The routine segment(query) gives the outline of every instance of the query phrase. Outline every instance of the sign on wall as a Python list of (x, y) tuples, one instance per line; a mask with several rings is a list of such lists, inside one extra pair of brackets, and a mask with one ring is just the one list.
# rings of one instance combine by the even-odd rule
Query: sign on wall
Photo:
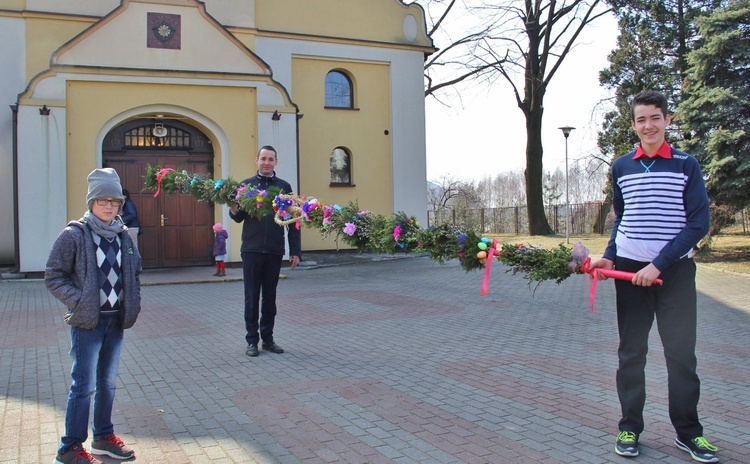
[(172, 14), (155, 13), (149, 12), (147, 18), (147, 48), (174, 49), (178, 50), (181, 49), (181, 16)]

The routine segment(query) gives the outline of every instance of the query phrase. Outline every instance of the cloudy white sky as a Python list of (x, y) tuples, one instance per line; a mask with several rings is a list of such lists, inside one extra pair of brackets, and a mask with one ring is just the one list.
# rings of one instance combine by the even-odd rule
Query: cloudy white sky
[[(426, 100), (427, 136), (427, 180), (435, 180), (444, 175), (463, 180), (479, 179), (510, 170), (525, 169), (525, 119), (517, 106), (511, 87), (499, 78), (491, 87), (486, 86), (461, 92), (461, 100), (451, 99), (452, 108), (447, 108), (430, 97)], [(572, 50), (554, 77), (546, 94), (543, 127), (544, 171), (552, 171), (565, 168), (565, 140), (559, 126), (576, 126), (568, 141), (569, 164), (596, 151), (596, 134), (601, 125), (601, 110), (595, 114), (596, 104), (607, 95), (598, 82), (598, 72), (608, 66), (607, 56), (615, 46), (618, 33), (616, 21), (613, 17), (604, 17), (588, 27), (578, 40), (578, 46)]]

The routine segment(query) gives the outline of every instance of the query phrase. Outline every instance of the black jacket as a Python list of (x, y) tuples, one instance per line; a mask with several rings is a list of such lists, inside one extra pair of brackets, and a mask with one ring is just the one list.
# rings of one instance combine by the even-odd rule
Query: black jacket
[[(230, 218), (238, 223), (243, 222), (240, 252), (252, 252), (285, 255), (284, 227), (275, 223), (273, 214), (267, 215), (260, 219), (253, 218), (240, 208), (236, 214), (230, 213)], [(265, 177), (258, 173), (253, 177), (241, 181), (241, 183), (259, 189), (266, 189), (273, 187), (280, 188), (282, 193), (292, 194), (292, 189), (289, 183), (275, 176)], [(296, 222), (288, 227), (288, 237), (290, 248), (290, 255), (301, 257), (301, 235)]]

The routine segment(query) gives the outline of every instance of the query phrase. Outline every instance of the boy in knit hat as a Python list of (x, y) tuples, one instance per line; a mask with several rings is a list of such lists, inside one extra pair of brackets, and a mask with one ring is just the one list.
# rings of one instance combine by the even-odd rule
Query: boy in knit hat
[(68, 308), (64, 318), (71, 327), (72, 381), (67, 402), (64, 434), (54, 464), (69, 464), (102, 463), (87, 452), (83, 445), (88, 440), (89, 413), (92, 395), (94, 399), (92, 434), (92, 453), (119, 459), (131, 459), (136, 455), (115, 433), (111, 417), (119, 368), (119, 361), (124, 329), (132, 327), (140, 311), (140, 287), (141, 257), (119, 215), (124, 198), (118, 174), (111, 168), (93, 170), (88, 177), (87, 211), (81, 219), (70, 222), (59, 235), (50, 253), (45, 272), (45, 283), (48, 290)]

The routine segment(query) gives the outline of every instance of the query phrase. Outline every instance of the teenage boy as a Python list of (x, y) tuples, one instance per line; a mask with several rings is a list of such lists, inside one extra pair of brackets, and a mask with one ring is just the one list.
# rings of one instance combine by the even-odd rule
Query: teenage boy
[[(649, 333), (655, 317), (664, 349), (668, 374), (669, 415), (677, 435), (675, 445), (700, 462), (718, 462), (717, 448), (705, 439), (697, 411), (700, 389), (695, 352), (697, 319), (696, 268), (692, 258), (694, 247), (709, 231), (709, 201), (698, 161), (694, 157), (673, 148), (665, 141), (665, 130), (671, 122), (665, 97), (658, 92), (646, 91), (635, 96), (631, 103), (631, 122), (641, 142), (635, 151), (619, 158), (612, 164), (613, 203), (615, 218), (611, 238), (602, 258), (592, 264), (593, 268), (616, 269), (635, 273), (632, 281), (615, 281), (618, 328), (620, 339), (618, 351), (619, 366), (615, 377), (622, 413), (615, 449), (618, 455), (632, 457), (639, 455), (639, 436), (644, 431), (645, 370)], [(663, 279), (663, 285), (652, 285), (657, 278)]]

